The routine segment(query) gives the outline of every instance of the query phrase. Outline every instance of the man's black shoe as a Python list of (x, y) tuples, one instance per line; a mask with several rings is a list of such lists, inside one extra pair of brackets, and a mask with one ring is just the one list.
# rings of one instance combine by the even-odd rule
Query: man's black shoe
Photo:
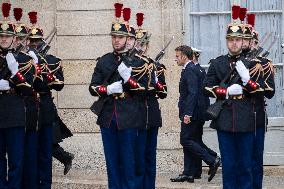
[[(220, 162), (220, 166), (221, 164), (221, 158), (218, 156), (216, 156), (215, 163), (218, 159)], [(209, 166), (208, 175), (212, 174), (211, 173), (211, 172), (212, 168), (211, 170)]]
[(74, 158), (74, 154), (70, 153), (67, 155), (69, 155), (69, 159), (64, 163), (64, 175), (65, 175), (69, 172), (72, 167), (72, 161)]
[(194, 181), (194, 180), (193, 176), (183, 175), (185, 174), (180, 174), (179, 176), (175, 178), (171, 178), (171, 180), (170, 178), (171, 182), (185, 182), (185, 181), (193, 183)]
[(208, 179), (208, 182), (210, 182), (213, 178), (215, 175), (217, 171), (219, 166), (220, 166), (220, 158), (216, 157), (214, 164), (212, 166), (211, 165), (209, 169), (210, 175)]

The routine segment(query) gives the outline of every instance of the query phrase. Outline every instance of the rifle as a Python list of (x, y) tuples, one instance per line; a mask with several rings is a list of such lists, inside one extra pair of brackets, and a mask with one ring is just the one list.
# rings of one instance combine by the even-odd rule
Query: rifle
[(263, 47), (264, 45), (268, 40), (271, 36), (272, 34), (272, 32), (268, 32), (270, 33), (266, 33), (266, 34), (262, 40), (262, 41), (259, 46), (258, 49), (256, 49), (254, 53), (251, 55), (254, 57), (258, 57), (260, 54), (264, 49)]
[(136, 47), (132, 48), (129, 52), (129, 56), (127, 57), (131, 58), (135, 56), (135, 54), (137, 54), (141, 53), (142, 49), (142, 48), (149, 40), (151, 36), (151, 34), (149, 34), (149, 36), (147, 31), (146, 33), (138, 42), (135, 46)]
[(16, 57), (22, 50), (23, 52), (23, 50), (27, 45), (23, 43), (28, 39), (28, 38), (30, 35), (32, 31), (32, 29), (24, 38), (24, 39), (20, 41), (20, 43), (18, 47), (16, 47), (14, 54)]
[(45, 37), (41, 44), (37, 47), (37, 51), (42, 51), (42, 49), (43, 49), (45, 45), (47, 40), (54, 34), (52, 33), (55, 33), (57, 29), (55, 27), (49, 34), (47, 37)]
[(271, 36), (272, 32), (268, 32), (270, 33), (266, 33), (264, 37), (262, 38), (261, 42), (256, 50), (255, 48), (251, 54), (252, 55), (247, 58), (252, 59), (253, 59), (259, 56), (260, 54), (264, 49), (263, 47), (264, 45), (268, 40)]
[(172, 36), (172, 37), (165, 46), (158, 54), (155, 58), (154, 61), (155, 62), (157, 63), (158, 62), (161, 60), (165, 53), (165, 51), (168, 47), (174, 38), (174, 36)]
[(268, 50), (264, 50), (266, 51), (262, 53), (261, 56), (262, 57), (266, 58), (269, 54), (270, 52), (268, 51), (270, 51), (272, 47), (275, 43), (279, 36), (275, 36), (277, 37), (274, 37), (273, 41), (271, 43), (267, 49)]
[[(42, 45), (41, 45), (39, 49), (38, 47), (38, 52), (44, 57), (50, 49), (51, 47), (50, 45), (55, 36), (57, 30), (55, 29), (57, 28), (55, 28), (44, 41)], [(47, 41), (48, 39), (48, 43)]]

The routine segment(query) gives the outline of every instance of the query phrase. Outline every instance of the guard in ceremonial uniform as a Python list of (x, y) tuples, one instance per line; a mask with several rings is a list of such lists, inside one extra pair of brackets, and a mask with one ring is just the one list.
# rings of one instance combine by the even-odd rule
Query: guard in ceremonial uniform
[(33, 58), (38, 60), (38, 65), (41, 71), (41, 78), (34, 80), (34, 89), (39, 93), (40, 99), (40, 109), (39, 113), (40, 121), (40, 125), (38, 146), (38, 188), (51, 188), (52, 180), (52, 163), (53, 141), (53, 130), (54, 124), (57, 119), (57, 115), (56, 108), (54, 104), (51, 92), (52, 89), (59, 91), (63, 88), (64, 84), (64, 79), (62, 69), (61, 60), (55, 56), (49, 55), (44, 56), (42, 52), (38, 51), (38, 47), (43, 44), (43, 33), (42, 29), (36, 26), (37, 18), (37, 12), (29, 12), (30, 20), (32, 24), (30, 38), (30, 51), (33, 51), (37, 55)]
[(223, 55), (211, 60), (209, 68), (204, 82), (205, 88), (205, 92), (208, 96), (216, 98), (216, 102), (221, 104), (222, 109), (216, 118), (213, 119), (210, 126), (217, 130), (217, 134), (219, 143), (219, 148), (221, 153), (222, 165), (223, 189), (232, 189), (239, 188), (243, 189), (252, 188), (252, 166), (253, 144), (255, 128), (254, 119), (254, 113), (252, 99), (250, 93), (258, 89), (259, 86), (256, 82), (252, 81), (249, 72), (249, 62), (242, 55), (242, 40), (243, 34), (242, 25), (237, 22), (240, 10), (240, 6), (234, 5), (232, 8), (232, 13), (233, 23), (228, 25), (226, 38), (227, 46), (229, 51), (227, 55)]
[[(31, 85), (28, 84), (24, 75), (20, 72), (19, 65), (13, 53), (14, 52), (12, 48), (13, 42), (15, 35), (15, 25), (11, 22), (8, 19), (11, 7), (11, 3), (3, 3), (2, 6), (4, 21), (0, 22), (0, 55), (1, 59), (0, 78), (0, 188), (7, 188), (20, 189), (21, 187), (23, 160), (24, 153), (25, 127), (25, 107), (23, 97), (31, 93), (32, 91)], [(7, 165), (6, 154), (7, 152), (8, 164), (8, 176), (7, 173)]]
[(115, 11), (116, 21), (112, 23), (111, 31), (110, 35), (112, 40), (113, 52), (108, 53), (101, 57), (96, 64), (89, 89), (91, 95), (99, 97), (103, 102), (101, 111), (97, 112), (98, 114), (97, 124), (100, 126), (106, 162), (108, 179), (108, 189), (136, 189), (135, 166), (135, 144), (137, 133), (137, 128), (141, 127), (145, 121), (146, 115), (143, 113), (144, 107), (143, 99), (136, 94), (145, 89), (131, 76), (132, 68), (127, 66), (136, 64), (136, 59), (129, 60), (127, 57), (127, 50), (126, 46), (129, 35), (129, 24), (120, 20), (123, 5), (119, 3), (115, 3)]
[[(254, 49), (252, 44), (258, 41), (258, 36), (256, 31), (254, 30), (255, 16), (254, 14), (250, 14), (240, 13), (240, 18), (243, 22), (246, 15), (247, 19), (247, 24), (243, 24), (243, 33), (244, 31), (243, 40), (243, 53), (246, 58), (250, 61), (250, 73), (251, 79), (259, 84), (260, 86), (257, 90), (252, 93), (252, 98), (255, 120), (255, 131), (253, 149), (253, 189), (262, 189), (263, 171), (263, 160), (264, 142), (267, 123), (266, 102), (266, 98), (271, 99), (274, 95), (275, 91), (274, 76), (274, 69), (271, 61), (265, 57), (257, 56), (259, 57), (253, 57), (253, 54), (257, 48), (257, 45)], [(246, 12), (246, 8), (240, 8), (241, 12)]]
[(200, 177), (201, 173), (200, 161), (202, 160), (210, 166), (208, 182), (210, 182), (215, 175), (220, 164), (220, 159), (215, 152), (210, 149), (202, 142), (203, 126), (206, 120), (205, 113), (206, 110), (209, 105), (209, 98), (203, 95), (203, 82), (205, 75), (205, 70), (201, 66), (197, 65), (197, 60), (191, 47), (184, 45), (176, 48), (176, 60), (178, 65), (183, 67), (179, 84), (179, 91), (180, 95), (179, 100), (179, 117), (182, 122), (181, 125), (180, 142), (183, 147), (184, 155), (184, 170), (182, 174), (175, 178), (170, 179), (173, 182), (183, 182), (185, 181), (193, 183), (195, 177)]
[[(137, 185), (137, 189), (155, 189), (156, 171), (156, 158), (157, 140), (159, 127), (163, 126), (162, 125), (162, 121), (161, 112), (159, 105), (158, 98), (164, 99), (167, 95), (167, 90), (164, 73), (165, 69), (164, 65), (158, 62), (154, 62), (151, 58), (147, 56), (147, 51), (149, 47), (149, 39), (146, 38), (147, 42), (145, 47), (140, 55), (136, 53), (136, 57), (140, 60), (141, 65), (136, 65), (132, 70), (132, 74), (137, 81), (142, 83), (145, 88), (145, 92), (143, 95), (146, 111), (146, 122), (142, 128), (138, 130), (138, 133), (136, 145), (136, 167)], [(137, 43), (147, 34), (147, 30), (143, 29), (142, 28), (144, 13), (136, 13), (138, 29), (136, 31), (136, 35)]]
[[(28, 189), (37, 189), (37, 164), (38, 156), (37, 152), (38, 144), (38, 136), (39, 124), (38, 120), (39, 116), (39, 101), (36, 93), (33, 89), (32, 91), (24, 96), (24, 100), (26, 112), (26, 123), (25, 146), (24, 158), (23, 175), (23, 182), (22, 187)], [(16, 22), (16, 38), (14, 47), (17, 54), (14, 56), (19, 64), (19, 69), (21, 73), (25, 75), (26, 80), (32, 88), (33, 86), (33, 81), (41, 74), (38, 66), (36, 61), (28, 54), (26, 52), (28, 45), (28, 39), (24, 40), (28, 34), (29, 28), (24, 24), (20, 22), (22, 17), (23, 13), (21, 8), (14, 8), (14, 15)]]

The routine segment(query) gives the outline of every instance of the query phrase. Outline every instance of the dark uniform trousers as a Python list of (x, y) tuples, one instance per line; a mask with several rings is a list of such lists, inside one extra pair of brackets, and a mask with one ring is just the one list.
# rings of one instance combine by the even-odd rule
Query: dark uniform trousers
[(108, 180), (108, 189), (136, 189), (135, 176), (135, 168), (134, 155), (135, 141), (137, 134), (137, 129), (133, 128), (130, 128), (119, 130), (118, 127), (115, 114), (114, 114), (109, 127), (100, 127), (104, 149), (105, 158), (106, 160)]
[(222, 165), (223, 189), (252, 189), (252, 159), (253, 146), (254, 134), (253, 132), (237, 132), (235, 133), (217, 130), (218, 139), (220, 152), (221, 152)]
[(42, 189), (49, 189), (51, 188), (52, 180), (52, 155), (53, 135), (53, 127), (52, 123), (50, 124), (42, 125), (42, 126), (39, 132), (39, 139), (38, 144), (39, 142), (38, 149), (39, 147), (38, 156), (38, 166), (39, 184), (39, 188)]
[(202, 134), (203, 126), (205, 122), (203, 121), (192, 121), (191, 123), (187, 124), (181, 123), (181, 135), (180, 133), (181, 141), (181, 145), (183, 146), (184, 156), (184, 169), (183, 173), (184, 175), (193, 176), (200, 176), (201, 174), (201, 168), (202, 164), (201, 160), (202, 160), (207, 164), (210, 166), (214, 164), (217, 154), (212, 150), (205, 145), (202, 140)]
[(155, 189), (156, 171), (156, 158), (157, 140), (159, 127), (152, 127), (146, 130), (140, 130), (138, 131), (138, 135), (136, 139), (135, 159), (136, 169), (136, 177), (137, 189)]
[(25, 189), (37, 189), (38, 184), (37, 182), (38, 172), (37, 174), (38, 168), (38, 115), (38, 108), (37, 110), (38, 103), (34, 97), (33, 96), (29, 96), (24, 98), (26, 109), (26, 130), (25, 139), (24, 156), (23, 175), (22, 188)]
[(136, 157), (135, 156), (136, 171), (136, 175), (137, 189), (155, 189), (156, 173), (156, 157), (157, 143), (158, 131), (162, 124), (161, 112), (158, 101), (155, 94), (148, 94), (145, 99), (146, 107), (146, 116), (147, 118), (145, 123), (140, 127), (143, 129), (138, 129), (138, 135), (136, 139), (136, 147), (135, 151)]
[(265, 131), (265, 127), (260, 127), (256, 129), (256, 132), (253, 141), (253, 171), (252, 169), (253, 175), (253, 189), (262, 189), (263, 173), (263, 157), (264, 147)]
[[(0, 188), (3, 189), (9, 188), (17, 189), (21, 189), (22, 171), (23, 162), (24, 146), (25, 128), (23, 127), (14, 127), (12, 128), (1, 128), (0, 131)], [(6, 151), (7, 153), (9, 167), (8, 174), (8, 178), (7, 175), (7, 166)]]
[(23, 189), (37, 189), (37, 180), (38, 172), (37, 174), (38, 168), (37, 169), (38, 163), (38, 131), (27, 130), (25, 136), (24, 158), (23, 177), (23, 186), (22, 184)]
[(55, 111), (54, 107), (53, 100), (50, 94), (46, 95), (40, 96), (40, 120), (41, 124), (40, 129), (38, 135), (39, 135), (38, 142), (38, 187), (41, 189), (49, 189), (51, 188), (52, 180), (52, 162), (53, 140), (53, 123), (55, 119)]

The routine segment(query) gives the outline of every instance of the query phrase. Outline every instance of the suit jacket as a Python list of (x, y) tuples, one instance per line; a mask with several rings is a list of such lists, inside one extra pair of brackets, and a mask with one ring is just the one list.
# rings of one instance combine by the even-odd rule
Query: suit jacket
[(182, 122), (185, 115), (191, 116), (191, 120), (207, 120), (205, 116), (205, 114), (206, 110), (209, 105), (209, 98), (204, 96), (202, 90), (203, 90), (202, 86), (205, 75), (205, 71), (199, 64), (195, 65), (191, 62), (186, 65), (186, 66), (182, 71), (180, 80), (179, 85), (179, 94), (180, 92), (179, 102), (178, 107), (179, 105), (179, 116)]

